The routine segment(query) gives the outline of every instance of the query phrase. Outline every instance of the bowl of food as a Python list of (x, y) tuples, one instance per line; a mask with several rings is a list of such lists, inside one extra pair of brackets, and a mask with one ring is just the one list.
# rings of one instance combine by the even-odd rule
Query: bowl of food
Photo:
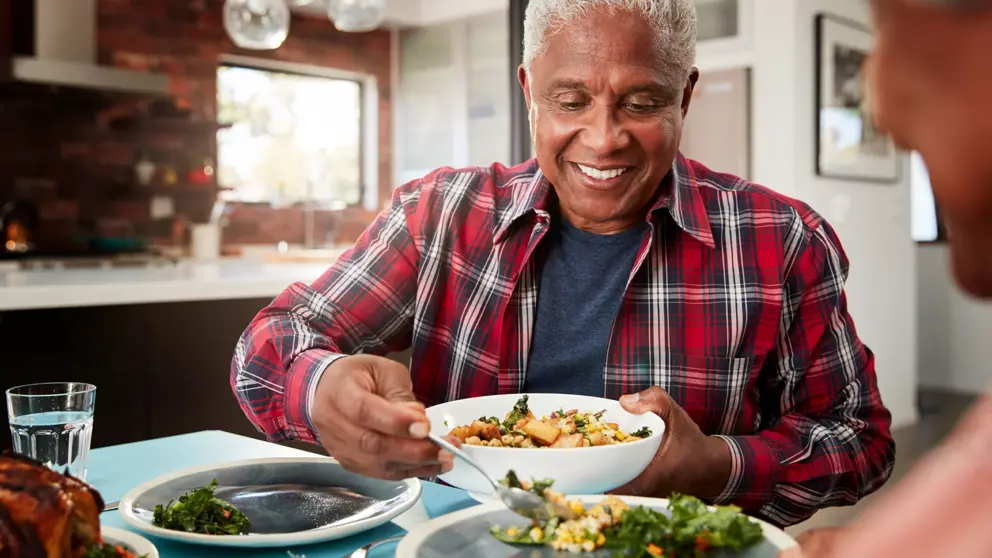
[[(503, 479), (512, 469), (522, 478), (555, 478), (557, 489), (570, 494), (601, 494), (619, 487), (636, 478), (647, 466), (660, 447), (665, 431), (664, 421), (654, 413), (634, 414), (627, 411), (615, 400), (569, 394), (509, 394), (457, 400), (427, 408), (433, 434), (456, 436), (462, 443), (462, 447), (493, 479)], [(469, 491), (476, 499), (487, 501), (493, 497), (493, 488), (477, 471), (456, 459), (453, 469), (438, 477), (448, 484)]]

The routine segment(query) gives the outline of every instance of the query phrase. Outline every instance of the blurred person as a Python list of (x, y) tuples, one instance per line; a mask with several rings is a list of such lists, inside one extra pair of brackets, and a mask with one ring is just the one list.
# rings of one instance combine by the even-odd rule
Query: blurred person
[[(664, 497), (676, 490), (718, 503), (733, 503), (780, 526), (799, 522), (823, 507), (854, 503), (886, 482), (895, 457), (889, 415), (878, 392), (874, 356), (859, 339), (843, 292), (849, 264), (834, 230), (807, 205), (683, 157), (678, 148), (698, 73), (694, 65), (697, 29), (694, 0), (531, 0), (525, 13), (524, 56), (517, 75), (527, 103), (536, 158), (514, 167), (442, 168), (396, 189), (392, 202), (345, 255), (312, 285), (293, 284), (257, 315), (238, 343), (232, 365), (231, 384), (248, 418), (272, 440), (298, 439), (321, 443), (345, 468), (373, 477), (395, 479), (436, 474), (451, 467), (451, 458), (423, 439), (429, 429), (423, 405), (498, 393), (541, 392), (578, 393), (618, 399), (632, 413), (654, 411), (668, 426), (657, 457), (639, 477), (617, 492)], [(383, 356), (412, 347), (411, 369)]]
[[(871, 111), (876, 122), (904, 148), (919, 151), (927, 166), (934, 194), (946, 222), (954, 276), (962, 291), (979, 298), (992, 299), (992, 61), (992, 0), (872, 0), (876, 46), (867, 63), (866, 72)], [(783, 558), (843, 558), (914, 557), (985, 558), (992, 556), (992, 408), (992, 397), (984, 395), (943, 443), (910, 471), (905, 479), (883, 495), (847, 528), (808, 531), (799, 537), (802, 551), (783, 552)]]

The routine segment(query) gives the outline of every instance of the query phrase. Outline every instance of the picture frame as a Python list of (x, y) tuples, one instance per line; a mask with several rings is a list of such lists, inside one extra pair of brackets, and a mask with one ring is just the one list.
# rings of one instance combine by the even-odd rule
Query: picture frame
[(900, 154), (892, 138), (878, 130), (862, 108), (864, 95), (863, 63), (873, 46), (873, 37), (868, 28), (857, 23), (830, 14), (817, 14), (815, 21), (815, 63), (816, 73), (815, 147), (816, 174), (821, 177), (868, 182), (897, 183), (900, 176)]

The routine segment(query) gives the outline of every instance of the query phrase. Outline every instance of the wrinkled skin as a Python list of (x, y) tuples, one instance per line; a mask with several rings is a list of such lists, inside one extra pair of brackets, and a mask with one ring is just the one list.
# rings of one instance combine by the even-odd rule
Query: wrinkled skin
[[(550, 37), (546, 48), (533, 62), (529, 74), (522, 66), (517, 73), (530, 113), (533, 142), (541, 170), (555, 188), (563, 216), (576, 227), (599, 234), (617, 233), (642, 220), (657, 194), (659, 185), (674, 163), (698, 72), (693, 70), (688, 77), (671, 78), (672, 71), (656, 53), (650, 27), (636, 14), (592, 11), (584, 17), (572, 21)], [(577, 163), (599, 169), (626, 168), (614, 185), (597, 186), (577, 168)]]

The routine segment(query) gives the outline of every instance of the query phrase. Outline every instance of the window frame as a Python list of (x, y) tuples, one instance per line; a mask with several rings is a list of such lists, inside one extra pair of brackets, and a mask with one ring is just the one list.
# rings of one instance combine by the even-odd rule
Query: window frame
[(372, 211), (379, 209), (379, 176), (378, 83), (374, 75), (334, 68), (251, 57), (228, 55), (218, 57), (215, 73), (223, 67), (233, 67), (318, 78), (355, 82), (359, 85), (360, 104), (359, 125), (360, 129), (359, 144), (359, 185), (360, 193), (358, 202), (350, 202), (344, 207), (351, 208), (361, 208)]

